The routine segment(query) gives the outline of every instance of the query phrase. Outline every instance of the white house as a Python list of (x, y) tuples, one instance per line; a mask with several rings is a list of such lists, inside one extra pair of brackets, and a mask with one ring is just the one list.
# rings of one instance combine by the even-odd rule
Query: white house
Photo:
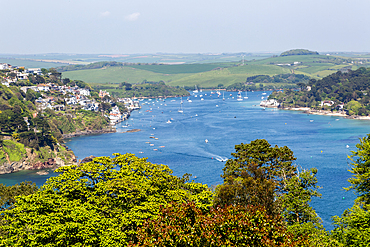
[(44, 92), (49, 91), (50, 91), (50, 87), (48, 85), (44, 84), (39, 84), (37, 87), (39, 91), (46, 91)]
[(0, 63), (0, 70), (4, 70), (9, 69), (12, 67), (10, 64), (4, 63)]
[(260, 106), (265, 107), (278, 107), (280, 104), (274, 99), (269, 99), (271, 100), (266, 100), (261, 102), (260, 105)]
[(78, 89), (78, 90), (80, 94), (80, 95), (89, 96), (90, 96), (90, 91), (88, 89), (82, 88), (80, 89)]
[(41, 69), (39, 68), (30, 68), (26, 70), (26, 73), (31, 74), (41, 75), (42, 73)]

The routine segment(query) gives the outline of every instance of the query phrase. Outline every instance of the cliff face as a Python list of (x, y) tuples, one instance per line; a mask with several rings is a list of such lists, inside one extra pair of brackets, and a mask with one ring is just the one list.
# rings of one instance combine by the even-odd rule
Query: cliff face
[(79, 136), (87, 135), (102, 134), (111, 133), (115, 133), (116, 131), (116, 129), (114, 128), (105, 128), (107, 129), (97, 130), (92, 130), (78, 131), (71, 133), (67, 134), (63, 134), (63, 138), (71, 138)]
[(76, 164), (76, 159), (71, 160), (67, 162), (62, 159), (58, 157), (56, 158), (50, 158), (46, 161), (43, 162), (39, 161), (34, 163), (26, 160), (18, 162), (5, 163), (0, 165), (0, 174), (6, 174), (15, 172), (23, 170), (37, 170), (46, 169), (50, 168), (55, 169), (59, 167), (67, 165)]
[(4, 140), (0, 149), (0, 174), (4, 174), (11, 173), (23, 170), (37, 170), (49, 168), (55, 168), (67, 165), (76, 164), (76, 158), (73, 152), (63, 145), (56, 146), (53, 150), (49, 147), (42, 147), (37, 150), (29, 148), (20, 143), (16, 142), (16, 140)]

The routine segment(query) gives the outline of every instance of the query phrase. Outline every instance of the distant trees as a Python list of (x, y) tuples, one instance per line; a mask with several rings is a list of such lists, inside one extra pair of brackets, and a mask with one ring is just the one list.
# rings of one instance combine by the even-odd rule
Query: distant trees
[[(306, 86), (301, 85), (301, 91), (294, 91), (274, 92), (269, 97), (278, 100), (279, 103), (283, 103), (285, 107), (293, 106), (292, 102), (294, 101), (294, 106), (307, 107), (311, 107), (317, 109), (338, 110), (339, 104), (343, 103), (345, 104), (344, 108), (348, 113), (350, 115), (358, 115), (365, 116), (370, 114), (370, 69), (360, 68), (354, 71), (349, 70), (348, 73), (343, 73), (339, 71), (328, 76), (320, 80), (311, 79)], [(335, 103), (329, 107), (321, 106), (321, 101), (332, 101)], [(310, 90), (304, 89), (308, 86)]]
[(279, 56), (284, 56), (301, 55), (319, 55), (319, 53), (314, 51), (310, 51), (305, 49), (291, 49), (293, 50), (286, 51), (280, 54), (282, 55)]

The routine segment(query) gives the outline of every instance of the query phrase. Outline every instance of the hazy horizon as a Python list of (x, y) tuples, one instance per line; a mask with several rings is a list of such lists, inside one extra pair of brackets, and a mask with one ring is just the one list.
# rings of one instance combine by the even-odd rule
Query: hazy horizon
[(365, 52), (370, 50), (368, 45), (370, 38), (368, 23), (370, 18), (367, 12), (370, 7), (370, 2), (363, 0), (340, 0), (336, 1), (320, 0), (303, 1), (299, 0), (263, 0), (259, 1), (243, 0), (229, 0), (177, 1), (171, 0), (151, 1), (147, 0), (125, 1), (114, 0), (100, 1), (93, 0), (67, 1), (58, 0), (54, 1), (38, 0), (33, 1), (19, 0), (17, 1), (2, 1), (1, 13), (3, 22), (0, 43), (0, 54), (48, 54), (52, 53), (71, 54), (151, 54), (162, 53), (177, 54), (231, 53), (246, 52), (251, 53), (280, 52), (297, 48), (307, 49), (322, 52)]

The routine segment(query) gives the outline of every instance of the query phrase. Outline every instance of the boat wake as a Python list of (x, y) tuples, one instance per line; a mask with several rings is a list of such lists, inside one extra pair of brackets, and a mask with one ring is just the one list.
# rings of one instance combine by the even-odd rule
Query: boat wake
[(228, 160), (228, 158), (227, 157), (223, 157), (216, 155), (215, 154), (215, 159), (221, 162), (224, 162)]

